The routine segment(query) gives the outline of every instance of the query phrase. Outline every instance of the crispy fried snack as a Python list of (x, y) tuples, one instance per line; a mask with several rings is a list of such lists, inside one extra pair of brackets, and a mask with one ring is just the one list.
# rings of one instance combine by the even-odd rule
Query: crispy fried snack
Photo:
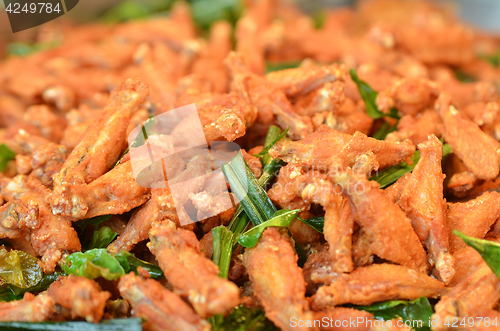
[(48, 290), (48, 295), (53, 298), (55, 303), (67, 310), (62, 312), (63, 315), (68, 315), (72, 318), (80, 317), (85, 318), (87, 322), (99, 323), (103, 316), (106, 302), (110, 297), (111, 293), (105, 291), (101, 291), (97, 283), (84, 277), (78, 276), (71, 275), (67, 276), (60, 276), (58, 280), (51, 284)]
[(398, 299), (411, 300), (424, 296), (429, 297), (437, 297), (444, 291), (444, 285), (440, 282), (424, 274), (415, 271), (406, 267), (388, 264), (375, 264), (370, 266), (358, 268), (350, 274), (342, 274), (333, 282), (327, 286), (320, 287), (312, 299), (312, 308), (315, 310), (321, 310), (327, 307), (332, 307), (348, 303), (363, 305), (369, 305), (375, 302)]
[(118, 286), (120, 293), (133, 307), (134, 316), (140, 317), (147, 320), (144, 326), (144, 330), (192, 331), (205, 331), (210, 330), (210, 326), (207, 321), (202, 319), (176, 294), (163, 287), (159, 282), (151, 279), (144, 279), (131, 273), (120, 278)]
[[(290, 320), (293, 316), (299, 320), (311, 320), (313, 317), (309, 310), (308, 303), (305, 297), (306, 285), (304, 278), (300, 269), (297, 265), (297, 257), (290, 242), (285, 236), (281, 234), (278, 228), (272, 227), (265, 230), (257, 245), (253, 248), (246, 250), (244, 254), (243, 262), (248, 272), (254, 294), (263, 305), (267, 317), (283, 330), (296, 330), (290, 324)], [(297, 329), (303, 329), (314, 330), (317, 328), (299, 328)]]
[(372, 138), (358, 132), (353, 135), (346, 134), (330, 129), (325, 126), (320, 126), (315, 132), (309, 135), (304, 139), (299, 141), (281, 140), (269, 151), (270, 155), (274, 158), (280, 157), (286, 162), (290, 162), (300, 166), (309, 167), (314, 167), (325, 170), (332, 166), (353, 166), (356, 162), (358, 157), (370, 151), (374, 152), (376, 160), (381, 168), (397, 164), (413, 154), (415, 150), (415, 146), (410, 141), (406, 141), (401, 143), (394, 143), (382, 141)]
[(453, 258), (450, 254), (448, 246), (448, 232), (445, 214), (446, 210), (446, 204), (443, 198), (443, 181), (445, 177), (442, 173), (441, 162), (443, 151), (441, 142), (432, 134), (427, 141), (418, 145), (421, 154), (420, 158), (411, 175), (407, 181), (398, 203), (412, 221), (413, 228), (421, 241), (423, 242), (429, 254), (429, 261), (432, 266), (435, 267), (438, 278), (446, 284), (450, 282), (454, 275)]
[(35, 297), (33, 294), (26, 292), (22, 300), (7, 302), (0, 302), (0, 321), (38, 322), (48, 321), (52, 316), (55, 310), (55, 304), (53, 299), (48, 294), (41, 294)]
[(333, 180), (341, 186), (355, 208), (359, 222), (364, 231), (369, 236), (369, 244), (373, 253), (384, 259), (418, 270), (425, 273), (427, 270), (427, 257), (418, 237), (411, 226), (411, 222), (400, 208), (392, 203), (382, 190), (378, 188), (378, 184), (367, 180), (364, 176), (355, 175), (350, 169), (346, 172), (334, 174)]
[(199, 315), (203, 317), (223, 313), (236, 306), (239, 301), (239, 289), (234, 283), (218, 277), (218, 267), (210, 260), (203, 256), (199, 242), (192, 231), (181, 229), (176, 229), (175, 223), (168, 221), (152, 228), (149, 234), (151, 242), (147, 246), (156, 257), (167, 279), (173, 286), (176, 292), (187, 298)]

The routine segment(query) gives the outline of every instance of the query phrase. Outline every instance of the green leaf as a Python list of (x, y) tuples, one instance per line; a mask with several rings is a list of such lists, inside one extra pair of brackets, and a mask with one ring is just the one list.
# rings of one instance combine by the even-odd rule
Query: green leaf
[(454, 72), (455, 76), (459, 81), (463, 83), (467, 83), (476, 82), (477, 80), (477, 78), (461, 70), (457, 69)]
[(79, 234), (83, 233), (87, 226), (90, 225), (94, 227), (95, 228), (100, 224), (105, 221), (109, 220), (113, 215), (104, 215), (100, 216), (97, 216), (92, 218), (84, 219), (79, 220), (73, 223), (73, 225), (76, 229)]
[(266, 73), (267, 73), (289, 69), (296, 68), (300, 67), (301, 63), (301, 61), (293, 61), (289, 62), (267, 62), (266, 65)]
[[(399, 178), (412, 171), (418, 162), (420, 158), (420, 152), (421, 151), (417, 150), (412, 157), (413, 164), (409, 164), (403, 161), (397, 165), (388, 168), (370, 177), (370, 180), (375, 180), (380, 184), (380, 188), (384, 189), (389, 186), (396, 182)], [(447, 144), (443, 144), (443, 158), (448, 155), (452, 153), (451, 145)]]
[(7, 163), (15, 158), (16, 153), (10, 149), (7, 145), (3, 144), (0, 144), (0, 172), (2, 172), (5, 170)]
[(9, 285), (9, 287), (12, 293), (17, 296), (21, 299), (25, 292), (36, 293), (41, 292), (47, 290), (50, 285), (51, 284), (60, 276), (65, 274), (57, 271), (51, 274), (44, 274), (41, 280), (35, 285), (28, 288), (21, 288), (14, 286)]
[(28, 288), (34, 286), (40, 282), (43, 276), (42, 270), (38, 264), (39, 259), (23, 251), (15, 250), (6, 251), (5, 247), (0, 247), (0, 283), (11, 285), (21, 288)]
[(278, 331), (279, 329), (270, 321), (266, 318), (263, 310), (259, 308), (251, 309), (241, 305), (233, 309), (233, 310), (224, 320), (218, 319), (213, 319), (209, 321), (212, 323), (212, 330), (215, 331)]
[(481, 59), (486, 61), (492, 65), (493, 67), (498, 68), (500, 63), (500, 51), (498, 51), (493, 54), (489, 55), (479, 55), (478, 57)]
[(194, 23), (200, 28), (205, 30), (209, 28), (211, 24), (217, 21), (228, 21), (234, 25), (242, 14), (243, 10), (243, 1), (239, 0), (193, 0), (191, 3), (191, 13)]
[(384, 113), (379, 110), (376, 104), (376, 100), (378, 93), (374, 90), (364, 81), (359, 78), (355, 69), (350, 69), (349, 73), (350, 73), (351, 78), (357, 86), (359, 92), (365, 104), (366, 111), (368, 115), (374, 119), (379, 119), (385, 116), (391, 117), (399, 119), (396, 109), (392, 109), (388, 115)]
[(212, 259), (215, 264), (219, 266), (219, 277), (227, 279), (233, 248), (233, 233), (229, 229), (222, 225), (212, 229), (213, 241), (213, 252)]
[(297, 217), (297, 219), (306, 224), (310, 226), (320, 233), (323, 233), (324, 224), (325, 218), (323, 217), (318, 217), (320, 216), (316, 217), (312, 217), (307, 219), (303, 219), (299, 217)]
[(453, 234), (459, 236), (465, 243), (473, 248), (481, 255), (483, 259), (486, 263), (500, 280), (500, 244), (495, 242), (476, 238), (470, 237), (464, 234), (457, 230), (453, 230)]
[(30, 44), (22, 42), (12, 42), (7, 47), (7, 52), (6, 52), (8, 56), (26, 56), (38, 52), (50, 49), (58, 46), (60, 42), (52, 42), (36, 43)]
[(271, 161), (272, 159), (268, 152), (278, 141), (286, 137), (286, 136), (288, 132), (288, 127), (282, 134), (281, 132), (280, 134), (278, 130), (278, 135), (276, 135), (276, 132), (274, 128), (278, 128), (272, 126), (268, 131), (263, 149), (260, 153), (253, 155), (259, 158), (267, 157), (270, 159), (264, 163), (263, 161), (263, 166), (268, 165)]
[(384, 121), (380, 126), (376, 132), (371, 136), (374, 138), (380, 140), (384, 140), (387, 136), (388, 134), (397, 130), (397, 123), (391, 126), (390, 124)]
[(62, 266), (62, 270), (66, 273), (81, 276), (91, 279), (102, 277), (108, 280), (114, 280), (119, 278), (123, 275), (125, 275), (125, 271), (116, 258), (107, 252), (106, 249), (94, 249), (84, 252), (86, 253), (77, 252), (70, 255), (66, 258)]
[(122, 251), (117, 254), (113, 256), (119, 263), (126, 273), (128, 273), (132, 271), (137, 274), (138, 267), (141, 267), (147, 271), (153, 279), (160, 279), (164, 277), (163, 270), (162, 272), (161, 268), (153, 264), (142, 260), (135, 257), (133, 254), (126, 251)]
[(233, 192), (239, 200), (241, 205), (254, 225), (257, 225), (262, 223), (273, 216), (276, 211), (276, 209), (264, 190), (259, 184), (253, 173), (244, 160), (240, 151), (229, 163), (223, 165), (221, 169), (229, 183)]
[(296, 216), (300, 211), (300, 209), (292, 210), (284, 209), (276, 212), (274, 216), (267, 221), (254, 227), (238, 237), (237, 240), (242, 246), (247, 248), (254, 247), (257, 243), (260, 237), (265, 229), (272, 226), (283, 227), (288, 227)]
[(353, 308), (367, 311), (373, 314), (375, 318), (380, 318), (384, 320), (389, 320), (397, 318), (400, 318), (404, 321), (420, 321), (410, 324), (417, 326), (417, 322), (421, 327), (415, 327), (414, 330), (421, 331), (430, 331), (429, 321), (433, 312), (432, 307), (427, 298), (423, 297), (412, 301), (401, 301), (403, 300), (381, 302), (373, 304), (369, 306), (353, 306)]
[(116, 238), (117, 234), (117, 232), (106, 226), (104, 226), (95, 231), (94, 231), (92, 239), (88, 246), (87, 246), (85, 250), (93, 249), (98, 248), (105, 248)]
[(137, 318), (124, 318), (122, 319), (112, 319), (104, 320), (98, 324), (80, 321), (62, 322), (44, 322), (40, 323), (26, 322), (0, 322), (0, 329), (4, 331), (22, 331), (26, 330), (49, 331), (79, 331), (83, 330), (88, 331), (142, 331), (142, 320)]

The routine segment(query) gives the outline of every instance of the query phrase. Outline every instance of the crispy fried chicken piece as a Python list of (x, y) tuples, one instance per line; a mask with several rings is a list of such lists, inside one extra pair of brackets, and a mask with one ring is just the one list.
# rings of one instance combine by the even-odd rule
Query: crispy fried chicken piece
[(320, 287), (312, 299), (312, 308), (315, 310), (321, 310), (325, 308), (350, 303), (360, 305), (369, 305), (375, 302), (381, 301), (402, 299), (403, 300), (412, 300), (423, 296), (428, 297), (437, 297), (444, 291), (444, 285), (440, 282), (433, 278), (406, 267), (389, 264), (374, 264), (374, 265), (359, 268), (349, 274), (342, 274), (333, 282), (329, 285)]
[(287, 97), (295, 97), (307, 94), (321, 87), (327, 83), (336, 82), (338, 81), (343, 82), (347, 79), (347, 69), (346, 65), (334, 63), (334, 64), (323, 66), (313, 66), (293, 68), (271, 72), (266, 75), (266, 79), (283, 91)]
[(448, 183), (447, 187), (452, 194), (457, 197), (462, 198), (466, 196), (469, 191), (473, 188), (478, 179), (472, 173), (468, 171), (453, 174)]
[(432, 134), (436, 135), (438, 137), (442, 137), (442, 122), (440, 117), (436, 111), (428, 109), (415, 116), (405, 115), (400, 119), (397, 125), (398, 130), (388, 134), (385, 140), (394, 142), (399, 141), (404, 141), (405, 139), (409, 139), (416, 145), (427, 140), (428, 136)]
[(333, 282), (339, 275), (339, 273), (333, 271), (331, 266), (332, 264), (332, 259), (330, 254), (328, 250), (327, 244), (323, 250), (311, 253), (308, 257), (307, 261), (304, 265), (303, 270), (304, 278), (307, 284), (307, 293), (312, 294), (316, 292), (318, 286), (325, 284), (327, 285)]
[(468, 170), (474, 174), (477, 178), (486, 180), (495, 178), (499, 175), (500, 157), (500, 143), (485, 133), (474, 123), (452, 105), (450, 106), (449, 97), (441, 95), (437, 102), (437, 107), (444, 124), (444, 133), (445, 141), (450, 144), (454, 152), (464, 163)]
[(125, 134), (131, 117), (148, 94), (148, 86), (138, 80), (130, 79), (125, 81), (121, 87), (111, 93), (109, 102), (105, 108), (103, 116), (93, 125), (88, 128), (83, 138), (68, 157), (62, 169), (54, 178), (54, 191), (48, 199), (55, 212), (82, 218), (82, 213), (71, 213), (72, 208), (76, 207), (71, 194), (66, 190), (73, 185), (87, 184), (102, 175), (114, 165), (125, 148), (127, 143)]
[(144, 330), (148, 330), (189, 331), (206, 331), (210, 330), (210, 326), (208, 322), (200, 318), (189, 305), (184, 302), (178, 295), (170, 291), (164, 287), (158, 282), (152, 279), (144, 279), (131, 273), (121, 277), (118, 286), (121, 295), (130, 303), (133, 308), (133, 315), (147, 320), (144, 326)]
[(315, 128), (323, 124), (332, 129), (349, 134), (353, 134), (358, 131), (367, 135), (369, 134), (374, 120), (366, 112), (364, 102), (361, 100), (356, 103), (348, 97), (343, 104), (337, 111), (324, 112), (315, 114), (312, 119)]
[(236, 306), (239, 301), (239, 289), (235, 284), (218, 276), (218, 267), (210, 260), (205, 257), (201, 251), (200, 243), (192, 231), (181, 229), (176, 229), (175, 223), (168, 221), (152, 228), (149, 234), (151, 242), (147, 246), (156, 257), (167, 279), (173, 286), (176, 292), (188, 299), (197, 313), (204, 317), (223, 313)]
[(262, 172), (262, 165), (259, 158), (256, 157), (250, 154), (244, 150), (242, 148), (241, 152), (243, 157), (257, 179), (261, 176)]
[[(254, 294), (262, 304), (267, 317), (282, 330), (296, 330), (290, 324), (290, 320), (293, 316), (299, 320), (312, 320), (313, 316), (309, 310), (308, 303), (305, 297), (306, 284), (300, 268), (297, 264), (297, 257), (289, 240), (281, 234), (278, 228), (270, 227), (265, 230), (256, 246), (245, 251), (243, 261), (249, 275)], [(317, 328), (309, 328), (299, 327), (298, 330), (317, 330)]]
[(392, 143), (371, 138), (358, 132), (353, 135), (346, 134), (330, 129), (325, 126), (320, 126), (317, 131), (309, 135), (304, 139), (300, 141), (281, 140), (270, 149), (269, 154), (274, 158), (280, 157), (286, 162), (293, 163), (301, 166), (322, 168), (327, 169), (331, 166), (337, 166), (342, 161), (345, 166), (351, 166), (355, 164), (358, 157), (370, 151), (374, 153), (380, 168), (384, 168), (396, 164), (413, 155), (415, 147), (409, 140), (401, 143)]
[(363, 176), (355, 175), (349, 170), (343, 173), (338, 173), (333, 176), (334, 181), (340, 185), (349, 198), (357, 213), (359, 223), (370, 239), (370, 247), (373, 253), (384, 259), (424, 272), (427, 272), (427, 257), (418, 237), (412, 227), (411, 222), (400, 208), (392, 203), (382, 190), (378, 188), (378, 183), (369, 181)]
[(297, 114), (304, 116), (311, 116), (317, 113), (324, 112), (326, 111), (336, 113), (343, 104), (345, 100), (345, 96), (343, 92), (343, 83), (339, 81), (327, 82), (321, 87), (298, 99), (294, 104), (294, 109)]
[(16, 239), (26, 234), (26, 224), (25, 220), (27, 212), (26, 208), (22, 204), (18, 204), (14, 202), (10, 201), (0, 206), (0, 238), (5, 239), (5, 238)]
[(32, 293), (26, 292), (22, 300), (20, 300), (9, 302), (0, 302), (0, 321), (9, 322), (7, 321), (24, 322), (39, 322), (48, 321), (51, 317), (55, 310), (55, 304), (53, 299), (49, 295), (41, 294), (35, 297)]
[(484, 262), (481, 267), (468, 277), (455, 286), (451, 291), (442, 297), (435, 307), (435, 312), (432, 316), (432, 320), (439, 320), (438, 326), (434, 330), (446, 330), (449, 328), (443, 324), (447, 317), (450, 321), (454, 317), (482, 316), (477, 313), (485, 309), (490, 309), (494, 308), (500, 299), (500, 281), (498, 278)]
[(103, 316), (106, 302), (112, 294), (106, 291), (101, 291), (97, 283), (94, 281), (80, 276), (70, 275), (68, 276), (60, 276), (55, 282), (51, 284), (48, 290), (48, 295), (52, 297), (55, 303), (68, 310), (67, 313), (73, 319), (77, 317), (82, 317), (88, 322), (95, 323), (99, 323)]
[(448, 232), (445, 214), (446, 212), (446, 203), (443, 197), (443, 181), (445, 177), (442, 172), (441, 165), (443, 150), (441, 142), (432, 134), (427, 141), (418, 145), (421, 155), (419, 160), (407, 182), (398, 203), (412, 223), (414, 230), (427, 249), (429, 256), (429, 261), (432, 266), (435, 267), (438, 278), (447, 285), (454, 276), (453, 258), (450, 254), (448, 240)]
[(168, 219), (177, 223), (178, 223), (178, 218), (175, 207), (174, 201), (169, 188), (165, 188), (161, 189), (151, 189), (151, 199), (133, 213), (122, 234), (108, 246), (107, 250), (112, 254), (116, 254), (122, 251), (129, 251), (138, 243), (148, 238), (148, 234), (153, 224), (161, 222), (163, 220)]
[(354, 221), (348, 199), (340, 195), (336, 195), (332, 202), (324, 207), (325, 211), (324, 234), (326, 240), (329, 244), (329, 250), (332, 260), (331, 267), (334, 272), (350, 272), (353, 270), (352, 253), (352, 238), (354, 223)]
[(449, 203), (446, 218), (451, 251), (453, 252), (466, 246), (465, 242), (451, 232), (455, 229), (469, 236), (482, 239), (490, 229), (490, 228), (500, 216), (500, 194), (496, 192), (486, 192), (475, 199), (462, 203)]
[(352, 259), (354, 264), (354, 268), (355, 268), (372, 264), (374, 259), (374, 254), (372, 250), (371, 245), (372, 240), (370, 235), (368, 235), (361, 227), (353, 234), (352, 247)]
[(225, 62), (232, 74), (232, 79), (231, 90), (237, 92), (240, 97), (247, 102), (256, 106), (258, 110), (257, 122), (261, 124), (270, 124), (275, 114), (277, 124), (283, 129), (289, 128), (288, 134), (291, 139), (302, 139), (312, 132), (312, 124), (308, 117), (300, 116), (293, 112), (292, 106), (284, 93), (273, 83), (264, 78), (251, 73), (245, 66), (242, 61), (241, 55), (234, 53), (230, 53), (226, 59)]

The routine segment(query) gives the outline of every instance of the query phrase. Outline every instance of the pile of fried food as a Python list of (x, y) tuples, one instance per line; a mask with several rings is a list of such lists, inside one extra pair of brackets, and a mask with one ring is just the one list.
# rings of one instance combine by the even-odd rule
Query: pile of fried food
[[(376, 330), (368, 325), (338, 327), (313, 322), (324, 318), (343, 321), (375, 316), (359, 307), (390, 300), (431, 299), (435, 331), (448, 329), (445, 319), (474, 317), (475, 322), (456, 326), (465, 330), (492, 330), (477, 318), (499, 318), (500, 281), (478, 253), (451, 231), (458, 230), (467, 236), (500, 242), (500, 171), (499, 67), (491, 61), (500, 47), (500, 39), (472, 29), (448, 11), (423, 1), (376, 0), (361, 2), (357, 7), (324, 11), (322, 26), (287, 2), (263, 0), (249, 1), (234, 28), (227, 22), (215, 22), (204, 39), (194, 25), (187, 3), (177, 3), (168, 15), (114, 25), (96, 24), (64, 27), (51, 34), (40, 34), (40, 40), (53, 38), (60, 46), (24, 57), (10, 57), (0, 63), (0, 143), (15, 153), (0, 177), (1, 288), (28, 288), (13, 301), (0, 303), (0, 320), (34, 322), (84, 320), (97, 323), (104, 319), (143, 317), (146, 330), (217, 330), (214, 320), (223, 320), (235, 307), (262, 308), (267, 319), (282, 330)], [(236, 141), (242, 148), (243, 157), (257, 179), (264, 174), (260, 152), (268, 129), (274, 124), (288, 135), (271, 146), (267, 155), (285, 163), (265, 190), (277, 209), (299, 210), (297, 217), (286, 227), (267, 227), (254, 247), (244, 249), (235, 242), (227, 275), (219, 277), (219, 266), (213, 262), (213, 228), (228, 225), (236, 211), (209, 175), (196, 182), (195, 193), (174, 201), (168, 188), (147, 188), (137, 185), (127, 151), (129, 133), (151, 117), (195, 102), (207, 141)], [(143, 265), (114, 278), (96, 259), (87, 263), (100, 272), (94, 277), (68, 272), (73, 256), (96, 247), (110, 256), (133, 256)], [(171, 165), (177, 182), (206, 173), (209, 165), (195, 156)], [(414, 153), (420, 153), (412, 172), (407, 172), (382, 190), (372, 176), (391, 167), (411, 164)], [(162, 134), (148, 137), (147, 146), (183, 145), (175, 137)], [(178, 221), (184, 205), (194, 206), (198, 220), (182, 226)], [(103, 227), (116, 235), (103, 246), (88, 246), (93, 236), (103, 234)], [(52, 281), (29, 290), (27, 282), (52, 275)], [(299, 62), (297, 67), (267, 72), (266, 66)], [(306, 223), (311, 219), (322, 219), (322, 232)], [(89, 223), (108, 214), (105, 221), (81, 228), (82, 221)], [(443, 143), (448, 144), (454, 152), (443, 159)], [(177, 132), (190, 129), (189, 123), (179, 121)], [(370, 87), (377, 93), (371, 103), (366, 96)], [(381, 329), (409, 329), (394, 323)], [(354, 81), (353, 73), (365, 82), (364, 88)], [(151, 277), (155, 266), (163, 277)], [(306, 260), (299, 261), (299, 250)]]

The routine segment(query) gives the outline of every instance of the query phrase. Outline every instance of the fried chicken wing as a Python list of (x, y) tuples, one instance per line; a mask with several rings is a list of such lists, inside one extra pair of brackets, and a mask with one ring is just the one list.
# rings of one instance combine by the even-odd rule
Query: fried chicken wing
[(239, 301), (239, 289), (235, 284), (218, 276), (218, 267), (203, 255), (199, 242), (192, 231), (181, 229), (177, 229), (174, 223), (169, 221), (153, 227), (150, 232), (150, 242), (147, 246), (156, 257), (167, 279), (182, 297), (186, 297), (200, 316), (208, 316), (223, 313), (236, 306)]
[(446, 204), (443, 198), (443, 181), (445, 176), (442, 174), (441, 163), (443, 151), (441, 142), (434, 136), (430, 136), (427, 141), (418, 145), (421, 155), (419, 160), (406, 184), (398, 203), (412, 222), (413, 227), (420, 240), (423, 242), (429, 253), (429, 262), (436, 270), (438, 278), (446, 284), (450, 282), (454, 275), (453, 258), (450, 254), (448, 244), (448, 232), (445, 214), (446, 210)]
[(484, 192), (481, 196), (463, 203), (449, 203), (446, 218), (450, 245), (450, 250), (453, 252), (461, 248), (466, 247), (466, 244), (458, 237), (451, 232), (455, 229), (469, 236), (479, 238), (483, 238), (490, 229), (490, 228), (500, 216), (500, 194), (496, 192)]
[(80, 317), (84, 318), (87, 322), (99, 323), (103, 316), (106, 302), (110, 297), (111, 293), (100, 290), (98, 284), (94, 281), (80, 276), (70, 275), (68, 276), (60, 276), (58, 280), (51, 284), (48, 290), (48, 295), (53, 298), (55, 303), (68, 310), (67, 313), (71, 318)]
[(131, 273), (120, 278), (118, 286), (120, 293), (132, 306), (134, 316), (146, 319), (148, 321), (143, 326), (145, 330), (189, 331), (206, 331), (210, 330), (210, 326), (208, 322), (202, 319), (193, 311), (191, 307), (187, 304), (176, 294), (163, 287), (159, 282), (151, 279), (144, 279)]
[[(296, 330), (290, 324), (290, 319), (294, 317), (300, 320), (310, 320), (314, 317), (308, 310), (308, 303), (305, 297), (306, 285), (301, 271), (297, 264), (297, 257), (289, 240), (281, 234), (278, 228), (271, 227), (264, 231), (258, 243), (254, 248), (248, 249), (244, 252), (243, 262), (248, 272), (254, 294), (263, 305), (267, 317), (283, 330)], [(300, 330), (315, 330), (316, 328), (299, 327)]]
[(35, 297), (33, 294), (26, 292), (23, 298), (24, 299), (10, 302), (0, 302), (0, 321), (36, 322), (48, 321), (52, 316), (55, 311), (55, 304), (53, 299), (48, 294), (41, 294)]
[(418, 237), (412, 227), (411, 222), (400, 208), (392, 203), (382, 190), (378, 188), (378, 184), (367, 180), (364, 176), (354, 175), (351, 171), (336, 174), (333, 179), (341, 186), (355, 208), (361, 226), (370, 239), (370, 246), (373, 253), (384, 259), (424, 272), (427, 270), (427, 259), (426, 254)]
[(321, 310), (325, 308), (350, 303), (360, 305), (369, 305), (378, 301), (394, 300), (398, 299), (407, 300), (412, 300), (423, 296), (430, 297), (437, 297), (444, 291), (444, 285), (440, 282), (433, 278), (406, 267), (388, 264), (375, 264), (371, 266), (358, 268), (350, 274), (342, 274), (333, 282), (329, 285), (320, 287), (312, 299), (312, 308), (315, 310)]

